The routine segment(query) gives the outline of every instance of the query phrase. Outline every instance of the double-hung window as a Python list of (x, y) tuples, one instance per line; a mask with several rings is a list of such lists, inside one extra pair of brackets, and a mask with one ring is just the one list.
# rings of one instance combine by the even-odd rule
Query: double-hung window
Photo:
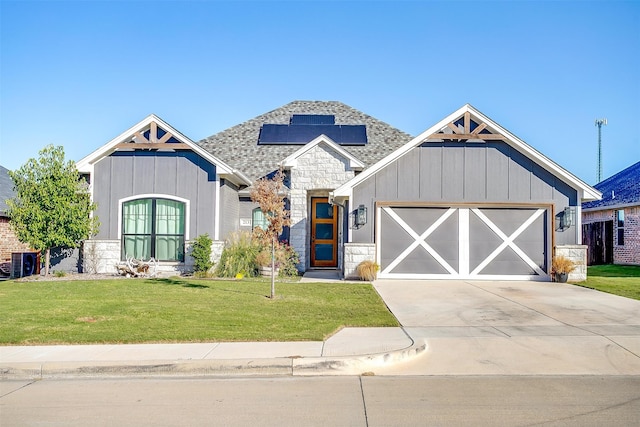
[(148, 259), (152, 257), (160, 261), (184, 261), (185, 221), (185, 203), (178, 201), (159, 198), (146, 198), (124, 202), (122, 206), (122, 260), (131, 257), (138, 259)]

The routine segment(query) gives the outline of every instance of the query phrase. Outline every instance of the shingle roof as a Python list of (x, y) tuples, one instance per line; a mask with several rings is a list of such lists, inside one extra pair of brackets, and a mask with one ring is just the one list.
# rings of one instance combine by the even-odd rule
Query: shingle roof
[(597, 184), (594, 187), (602, 192), (602, 199), (597, 201), (587, 202), (582, 204), (582, 209), (589, 209), (602, 208), (610, 206), (636, 204), (640, 204), (640, 162), (638, 162)]
[(300, 148), (300, 145), (257, 145), (261, 125), (266, 124), (289, 124), (292, 114), (312, 114), (335, 115), (335, 123), (346, 125), (366, 125), (369, 143), (364, 146), (343, 146), (344, 149), (368, 167), (412, 139), (411, 136), (385, 123), (342, 103), (334, 101), (294, 101), (283, 106), (204, 139), (198, 142), (202, 147), (234, 168), (242, 172), (253, 181), (277, 169), (281, 161)]
[(13, 179), (9, 176), (7, 168), (0, 166), (0, 216), (5, 216), (6, 211), (8, 208), (5, 201), (7, 199), (13, 198), (15, 196)]

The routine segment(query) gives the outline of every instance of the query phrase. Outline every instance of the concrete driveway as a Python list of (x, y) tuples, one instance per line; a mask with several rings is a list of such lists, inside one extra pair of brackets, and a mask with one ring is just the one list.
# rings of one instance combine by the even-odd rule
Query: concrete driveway
[(625, 298), (566, 284), (539, 282), (422, 281), (378, 280), (373, 284), (390, 309), (414, 340), (427, 340), (429, 349), (425, 358), (385, 370), (381, 373), (396, 374), (403, 373), (434, 375), (449, 374), (480, 375), (484, 374), (605, 375), (640, 375), (640, 301)]

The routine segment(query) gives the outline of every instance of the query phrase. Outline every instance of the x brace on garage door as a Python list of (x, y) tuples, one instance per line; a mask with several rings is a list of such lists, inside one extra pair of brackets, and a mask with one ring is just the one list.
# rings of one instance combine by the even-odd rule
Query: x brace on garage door
[(484, 208), (480, 207), (395, 207), (386, 206), (378, 208), (377, 218), (378, 240), (377, 260), (381, 267), (380, 278), (431, 278), (474, 279), (547, 280), (548, 250), (546, 209), (535, 207)]

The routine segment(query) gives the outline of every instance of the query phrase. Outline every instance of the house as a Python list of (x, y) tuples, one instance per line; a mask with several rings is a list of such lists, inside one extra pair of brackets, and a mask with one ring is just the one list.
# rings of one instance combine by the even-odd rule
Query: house
[(340, 102), (296, 101), (197, 142), (193, 141), (153, 114), (78, 162), (78, 169), (88, 178), (102, 225), (97, 237), (85, 243), (85, 252), (99, 253), (100, 271), (112, 271), (113, 264), (129, 256), (160, 259), (162, 267), (179, 271), (190, 269), (189, 241), (206, 232), (214, 239), (214, 255), (219, 256), (226, 237), (233, 231), (250, 230), (264, 221), (263, 214), (248, 196), (251, 184), (283, 167), (292, 224), (284, 235), (299, 255), (301, 271), (317, 268), (339, 269), (346, 278), (355, 275), (355, 266), (364, 259), (375, 259), (382, 267), (380, 277), (427, 278), (529, 279), (548, 280), (554, 249), (582, 261), (587, 249), (580, 244), (580, 217), (575, 214), (582, 201), (595, 200), (601, 194), (467, 104), (415, 138)]
[(638, 162), (594, 186), (603, 194), (601, 200), (582, 203), (583, 243), (588, 245), (588, 264), (631, 264), (640, 265), (640, 162)]
[(15, 252), (26, 252), (31, 251), (29, 245), (19, 241), (10, 225), (7, 213), (8, 207), (5, 200), (15, 198), (14, 184), (6, 168), (0, 166), (0, 266), (0, 275), (8, 276), (9, 272), (9, 267), (11, 260), (11, 254)]

